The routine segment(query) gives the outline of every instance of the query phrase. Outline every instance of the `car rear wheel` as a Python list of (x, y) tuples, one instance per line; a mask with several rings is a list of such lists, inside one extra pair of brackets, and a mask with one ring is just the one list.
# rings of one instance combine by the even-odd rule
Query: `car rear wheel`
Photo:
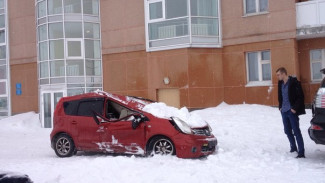
[(152, 139), (149, 146), (149, 154), (154, 155), (174, 155), (175, 153), (175, 147), (172, 142), (168, 138), (164, 137), (156, 137)]
[(75, 150), (74, 142), (73, 141), (71, 137), (66, 134), (59, 134), (55, 139), (54, 144), (55, 142), (54, 147), (55, 153), (60, 157), (70, 157), (74, 154)]

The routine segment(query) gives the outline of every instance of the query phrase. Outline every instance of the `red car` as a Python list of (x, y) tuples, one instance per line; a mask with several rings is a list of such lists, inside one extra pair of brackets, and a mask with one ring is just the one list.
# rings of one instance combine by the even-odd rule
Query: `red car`
[(192, 128), (184, 121), (176, 117), (172, 117), (168, 119), (160, 118), (142, 110), (145, 106), (151, 104), (148, 101), (133, 97), (117, 95), (104, 92), (95, 92), (69, 97), (62, 98), (57, 105), (54, 114), (54, 127), (50, 135), (52, 148), (59, 157), (69, 157), (73, 155), (78, 151), (102, 152), (123, 154), (146, 155), (158, 154), (167, 155), (175, 155), (181, 158), (195, 158), (205, 156), (214, 152), (217, 144), (217, 140), (211, 132), (211, 128), (207, 125), (199, 128)]

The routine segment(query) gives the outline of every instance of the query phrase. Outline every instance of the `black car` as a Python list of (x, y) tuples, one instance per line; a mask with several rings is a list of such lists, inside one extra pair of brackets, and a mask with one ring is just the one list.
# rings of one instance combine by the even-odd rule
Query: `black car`
[(0, 183), (33, 183), (33, 182), (29, 177), (29, 176), (24, 174), (13, 172), (6, 172), (0, 171)]
[[(311, 125), (309, 129), (308, 130), (310, 138), (317, 144), (321, 144), (325, 145), (325, 78), (324, 78), (316, 95), (312, 106), (313, 117), (311, 121)], [(325, 68), (320, 71), (324, 74), (325, 74)]]

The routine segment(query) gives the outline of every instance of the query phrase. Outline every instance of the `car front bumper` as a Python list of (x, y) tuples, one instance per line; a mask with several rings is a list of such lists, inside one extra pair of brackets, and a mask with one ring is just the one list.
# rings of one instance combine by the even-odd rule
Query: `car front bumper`
[(321, 144), (325, 145), (325, 130), (314, 130), (310, 128), (308, 130), (310, 138), (317, 144)]
[(173, 138), (176, 148), (176, 153), (177, 157), (182, 158), (198, 158), (200, 157), (209, 155), (215, 152), (218, 142), (216, 138), (212, 135), (211, 136), (195, 135), (189, 135), (180, 133)]

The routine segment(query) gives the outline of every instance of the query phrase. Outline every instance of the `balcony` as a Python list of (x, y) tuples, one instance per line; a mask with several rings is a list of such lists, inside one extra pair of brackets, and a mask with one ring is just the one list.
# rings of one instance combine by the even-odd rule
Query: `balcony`
[(325, 0), (313, 0), (311, 1), (304, 2), (298, 3), (296, 3), (296, 17), (297, 29), (296, 31), (297, 35), (297, 39), (308, 39), (312, 38), (325, 37)]
[(219, 0), (144, 0), (146, 7), (146, 14), (145, 18), (146, 26), (146, 45), (147, 51), (156, 51), (183, 48), (194, 47), (215, 48), (219, 48), (222, 46), (221, 41), (221, 36)]

